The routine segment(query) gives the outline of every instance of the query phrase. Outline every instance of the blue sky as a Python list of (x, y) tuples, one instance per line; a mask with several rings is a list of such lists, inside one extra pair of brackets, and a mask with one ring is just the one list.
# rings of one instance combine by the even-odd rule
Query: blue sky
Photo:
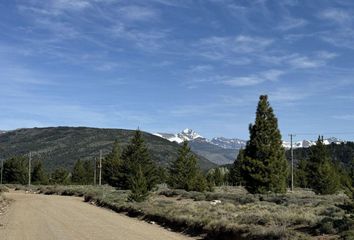
[(178, 132), (186, 127), (194, 129), (206, 137), (218, 136), (248, 138), (248, 124), (254, 120), (257, 101), (260, 94), (267, 94), (278, 118), (281, 132), (286, 139), (288, 133), (348, 133), (337, 136), (349, 140), (354, 138), (354, 1), (298, 1), (294, 0), (274, 1), (260, 0), (256, 1), (202, 0), (189, 1), (169, 0), (124, 1), (120, 0), (3, 0), (0, 4), (0, 129), (67, 125), (135, 129), (139, 126), (143, 130), (153, 132)]

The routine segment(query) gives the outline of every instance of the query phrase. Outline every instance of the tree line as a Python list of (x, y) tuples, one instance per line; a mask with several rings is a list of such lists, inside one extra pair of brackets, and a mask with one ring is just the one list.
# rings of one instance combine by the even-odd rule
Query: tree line
[[(166, 183), (172, 188), (184, 189), (188, 191), (200, 191), (211, 190), (215, 186), (227, 184), (244, 186), (251, 193), (284, 193), (289, 185), (290, 167), (285, 155), (285, 150), (282, 145), (282, 138), (278, 126), (278, 121), (266, 95), (261, 95), (259, 100), (256, 112), (255, 124), (249, 124), (250, 139), (247, 143), (245, 148), (240, 151), (232, 166), (229, 170), (225, 168), (215, 168), (204, 174), (199, 168), (196, 157), (191, 151), (188, 142), (184, 142), (179, 149), (177, 158), (173, 161), (167, 169), (160, 167), (152, 160), (140, 130), (136, 131), (129, 144), (123, 150), (117, 141), (114, 142), (112, 150), (102, 161), (102, 183), (110, 185), (119, 189), (127, 189), (131, 190), (130, 200), (141, 201), (148, 197), (149, 192), (155, 189), (157, 183)], [(319, 194), (331, 194), (343, 188), (348, 194), (353, 194), (354, 178), (353, 159), (350, 169), (345, 169), (331, 160), (323, 142), (323, 138), (319, 137), (316, 145), (311, 147), (309, 157), (298, 162), (295, 171), (295, 182), (297, 187), (310, 188)], [(61, 168), (49, 174), (45, 172), (40, 161), (34, 161), (31, 178), (33, 184), (92, 184), (96, 181), (93, 170), (97, 168), (92, 161), (77, 160), (71, 172)], [(14, 157), (4, 162), (4, 183), (15, 183), (26, 184), (28, 177), (28, 160), (24, 157)]]

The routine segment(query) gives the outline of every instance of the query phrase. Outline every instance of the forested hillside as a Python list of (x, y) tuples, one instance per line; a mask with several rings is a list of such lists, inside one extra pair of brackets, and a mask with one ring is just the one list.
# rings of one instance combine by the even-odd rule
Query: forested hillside
[[(4, 133), (0, 135), (0, 156), (5, 159), (16, 155), (22, 155), (27, 154), (31, 151), (34, 159), (41, 159), (46, 169), (52, 170), (58, 167), (63, 167), (71, 170), (77, 159), (85, 160), (92, 160), (99, 155), (99, 151), (102, 150), (104, 156), (111, 151), (114, 140), (117, 140), (123, 149), (127, 144), (134, 134), (134, 130), (116, 129), (105, 129), (81, 127), (50, 127), (48, 128), (38, 128), (20, 129)], [(143, 132), (143, 137), (147, 145), (153, 160), (162, 166), (167, 166), (170, 162), (176, 158), (179, 145), (148, 133)], [(215, 165), (203, 157), (198, 156), (198, 162), (201, 168), (205, 170), (214, 167)]]
[[(330, 156), (333, 161), (341, 164), (346, 167), (350, 165), (352, 160), (354, 159), (354, 142), (346, 142), (348, 143), (337, 144), (331, 143), (333, 144), (327, 145), (325, 146)], [(310, 154), (311, 148), (297, 148), (299, 149), (294, 149), (294, 159), (296, 163), (301, 160), (304, 159), (308, 159), (308, 158)], [(289, 149), (286, 153), (288, 159), (290, 160), (290, 151)]]

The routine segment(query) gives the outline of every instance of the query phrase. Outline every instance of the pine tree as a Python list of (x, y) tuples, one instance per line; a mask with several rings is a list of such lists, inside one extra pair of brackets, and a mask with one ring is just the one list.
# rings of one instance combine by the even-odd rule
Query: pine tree
[(294, 178), (296, 185), (302, 188), (307, 188), (309, 187), (309, 183), (308, 168), (308, 161), (305, 159), (301, 159), (297, 165), (297, 168), (295, 169)]
[(92, 161), (87, 160), (83, 162), (84, 172), (84, 180), (83, 184), (88, 185), (89, 185), (93, 184), (94, 172), (94, 165)]
[(5, 184), (6, 183), (27, 184), (28, 180), (28, 159), (25, 157), (12, 157), (4, 162), (3, 176)]
[(116, 140), (113, 145), (112, 151), (107, 155), (103, 161), (102, 166), (103, 180), (110, 185), (116, 187), (122, 187), (122, 180), (121, 165), (122, 167), (121, 152), (120, 147), (118, 141)]
[(31, 174), (31, 180), (33, 184), (40, 184), (44, 185), (48, 184), (48, 177), (43, 168), (42, 162), (40, 161), (35, 161), (34, 163), (33, 170)]
[(243, 163), (244, 159), (244, 151), (245, 150), (241, 149), (238, 154), (236, 159), (231, 167), (228, 179), (230, 184), (234, 186), (240, 185), (244, 185), (244, 183), (241, 172), (241, 167)]
[(221, 186), (224, 182), (223, 175), (220, 169), (221, 168), (218, 168), (214, 169), (213, 177), (214, 175), (214, 181), (216, 186)]
[(158, 177), (157, 182), (159, 184), (166, 183), (166, 182), (168, 178), (168, 173), (166, 169), (167, 168), (161, 167), (163, 166), (158, 166), (157, 169), (157, 179)]
[(308, 167), (309, 185), (316, 193), (321, 194), (331, 194), (335, 193), (338, 189), (339, 185), (339, 177), (333, 164), (329, 159), (329, 155), (323, 142), (323, 138), (319, 137), (316, 145), (311, 147), (311, 151), (308, 163)]
[(149, 191), (146, 178), (143, 173), (141, 164), (140, 166), (139, 164), (136, 174), (137, 175), (132, 176), (130, 180), (130, 186), (131, 192), (128, 198), (128, 200), (132, 201), (141, 202), (145, 200), (148, 196)]
[(72, 173), (72, 182), (76, 184), (85, 184), (85, 171), (86, 173), (84, 166), (83, 161), (79, 160), (77, 160), (74, 166)]
[(198, 170), (194, 179), (194, 182), (192, 190), (195, 191), (202, 192), (206, 190), (208, 187), (211, 190), (212, 187), (208, 186), (208, 184), (207, 180), (201, 171)]
[(50, 183), (53, 184), (61, 184), (66, 185), (70, 183), (70, 174), (66, 169), (62, 168), (59, 168), (55, 170), (51, 175)]
[(187, 141), (184, 141), (182, 147), (179, 149), (178, 156), (175, 161), (172, 162), (169, 168), (169, 178), (168, 183), (171, 187), (175, 188), (184, 189), (190, 191), (194, 189), (195, 179), (198, 170), (197, 167), (196, 157), (192, 154), (189, 146)]
[(122, 181), (120, 187), (126, 189), (130, 189), (132, 186), (131, 180), (138, 174), (139, 166), (146, 180), (147, 187), (149, 191), (154, 188), (158, 179), (157, 176), (157, 170), (156, 165), (151, 159), (147, 148), (142, 137), (140, 130), (137, 130), (133, 138), (128, 146), (124, 150), (122, 154), (122, 159), (123, 161), (121, 169), (122, 173)]
[(247, 143), (245, 150), (245, 158), (241, 167), (241, 172), (246, 185), (247, 190), (252, 193), (260, 193), (273, 192), (277, 193), (286, 191), (286, 186), (287, 172), (288, 168), (280, 132), (278, 128), (278, 122), (268, 101), (268, 97), (265, 95), (261, 95), (259, 101), (256, 114), (255, 125), (250, 124), (249, 128), (250, 134), (250, 139)]

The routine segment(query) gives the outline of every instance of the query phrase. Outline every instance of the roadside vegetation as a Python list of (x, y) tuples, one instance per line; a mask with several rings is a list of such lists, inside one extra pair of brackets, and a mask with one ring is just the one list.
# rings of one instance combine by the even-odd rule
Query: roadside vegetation
[(335, 195), (319, 195), (309, 190), (297, 189), (293, 192), (281, 194), (249, 194), (245, 188), (228, 186), (215, 188), (213, 192), (199, 192), (168, 188), (164, 185), (159, 185), (158, 189), (152, 192), (148, 200), (140, 202), (130, 201), (129, 198), (132, 193), (128, 190), (121, 190), (108, 186), (34, 186), (30, 188), (20, 185), (8, 185), (12, 188), (49, 195), (54, 194), (59, 195), (83, 197), (87, 202), (151, 222), (155, 222), (177, 231), (182, 231), (194, 235), (201, 235), (208, 239), (312, 239), (320, 236), (324, 239), (353, 239), (354, 220), (353, 203), (351, 199), (342, 192)]
[(8, 192), (8, 188), (6, 186), (0, 185), (0, 216), (4, 214), (10, 202), (10, 200), (6, 198), (5, 197), (3, 194), (4, 192)]

